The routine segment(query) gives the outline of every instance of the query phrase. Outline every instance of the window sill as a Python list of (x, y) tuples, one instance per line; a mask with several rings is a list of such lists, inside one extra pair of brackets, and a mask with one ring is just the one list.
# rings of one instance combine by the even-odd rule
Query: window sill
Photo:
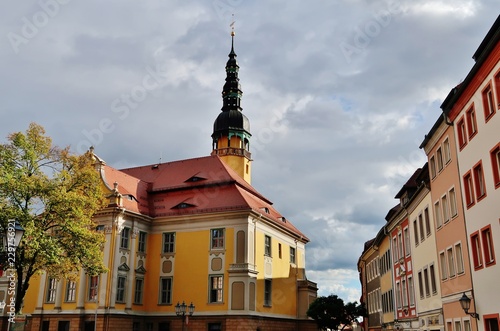
[(496, 111), (494, 111), (492, 112), (485, 116), (485, 123), (487, 123), (496, 113)]
[(487, 194), (485, 193), (481, 195), (482, 196), (477, 197), (477, 202), (479, 202), (485, 198), (486, 198)]
[(216, 255), (216, 256), (220, 254), (225, 254), (226, 250), (224, 249), (212, 249), (214, 248), (210, 249), (209, 254), (212, 255)]
[(486, 265), (486, 267), (488, 267), (492, 266), (496, 264), (496, 261), (495, 260), (491, 260), (491, 261), (485, 263)]
[(162, 258), (170, 259), (175, 257), (175, 253), (161, 253), (160, 256)]

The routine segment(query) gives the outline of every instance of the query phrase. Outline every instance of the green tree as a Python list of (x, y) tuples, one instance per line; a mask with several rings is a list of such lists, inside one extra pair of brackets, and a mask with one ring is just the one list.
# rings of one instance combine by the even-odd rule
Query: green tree
[[(81, 267), (89, 274), (94, 275), (105, 272), (105, 267), (102, 261), (102, 246), (104, 242), (104, 235), (96, 231), (96, 225), (91, 217), (102, 207), (104, 200), (99, 176), (89, 155), (72, 155), (67, 147), (62, 149), (52, 145), (52, 139), (45, 135), (45, 130), (39, 124), (31, 123), (27, 131), (14, 133), (8, 136), (8, 143), (0, 145), (0, 226), (5, 230), (9, 220), (17, 220), (25, 231), (22, 242), (16, 250), (14, 267), (17, 276), (16, 295), (16, 314), (21, 310), (24, 297), (29, 287), (29, 282), (33, 275), (45, 271), (52, 277), (59, 278), (75, 279)], [(2, 263), (5, 270), (7, 267), (6, 263)]]
[(308, 316), (317, 321), (318, 327), (322, 330), (342, 330), (347, 326), (349, 326), (359, 318), (366, 315), (366, 310), (363, 305), (360, 305), (356, 302), (344, 304), (344, 301), (336, 295), (330, 295), (326, 297), (318, 297), (315, 301), (311, 303), (307, 312)]

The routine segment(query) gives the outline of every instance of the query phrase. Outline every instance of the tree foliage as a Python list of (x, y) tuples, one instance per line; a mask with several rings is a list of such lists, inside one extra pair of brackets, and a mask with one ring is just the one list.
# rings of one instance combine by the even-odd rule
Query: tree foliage
[(363, 305), (360, 305), (356, 302), (351, 302), (344, 304), (344, 301), (336, 295), (330, 295), (326, 297), (318, 297), (310, 306), (307, 312), (308, 316), (317, 321), (318, 327), (322, 330), (342, 330), (347, 326), (349, 326), (359, 318), (366, 315), (366, 310)]
[(0, 226), (5, 229), (9, 220), (17, 220), (25, 231), (22, 242), (16, 251), (15, 268), (17, 275), (16, 314), (20, 309), (32, 276), (43, 271), (56, 278), (76, 278), (78, 271), (82, 268), (89, 274), (94, 275), (106, 271), (102, 260), (102, 246), (104, 242), (104, 235), (96, 231), (96, 225), (91, 217), (102, 207), (104, 199), (99, 176), (92, 163), (92, 159), (87, 155), (72, 155), (67, 147), (63, 149), (52, 145), (52, 139), (45, 135), (45, 130), (39, 124), (31, 123), (26, 133), (19, 132), (8, 135), (8, 143), (0, 145)]

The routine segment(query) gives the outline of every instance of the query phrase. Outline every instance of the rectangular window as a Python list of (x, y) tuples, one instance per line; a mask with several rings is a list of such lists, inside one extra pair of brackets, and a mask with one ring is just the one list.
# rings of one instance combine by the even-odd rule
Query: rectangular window
[(281, 243), (278, 243), (278, 256), (281, 260), (282, 256), (282, 247)]
[(457, 274), (461, 274), (464, 273), (464, 266), (462, 252), (461, 243), (459, 243), (455, 245), (455, 253), (457, 268)]
[(424, 217), (426, 229), (426, 233), (428, 237), (431, 233), (431, 226), (429, 214), (429, 209), (426, 207), (424, 210)]
[(266, 235), (265, 236), (265, 250), (264, 252), (266, 256), (271, 256), (272, 251), (271, 250), (271, 237)]
[(436, 164), (435, 157), (434, 155), (430, 157), (430, 161), (429, 165), (431, 178), (434, 179), (436, 176)]
[(464, 331), (471, 331), (471, 329), (470, 320), (465, 320), (463, 321), (464, 325)]
[(474, 105), (472, 105), (470, 109), (466, 112), (467, 122), (467, 124), (469, 139), (472, 139), (475, 135), (477, 132), (477, 125), (475, 112), (474, 107)]
[(296, 262), (296, 252), (294, 247), (290, 247), (290, 263), (295, 264)]
[(55, 302), (57, 286), (57, 279), (53, 278), (49, 278), (48, 281), (47, 285), (46, 302), (49, 303), (53, 303)]
[(482, 93), (484, 112), (485, 117), (485, 121), (488, 122), (491, 117), (495, 114), (496, 110), (494, 98), (493, 93), (491, 86), (491, 84), (487, 84), (489, 85), (484, 89)]
[(462, 331), (461, 328), (461, 321), (455, 321), (455, 327), (454, 331)]
[(449, 221), (449, 211), (448, 200), (446, 195), (445, 195), (441, 198), (442, 212), (443, 218), (443, 222), (446, 223)]
[(419, 270), (418, 275), (419, 288), (420, 298), (423, 299), (424, 297), (424, 289), (423, 285), (422, 272), (420, 271)]
[(141, 331), (140, 326), (140, 322), (135, 322), (134, 320), (133, 324), (132, 331)]
[(440, 252), (439, 256), (440, 260), (441, 276), (441, 280), (445, 280), (448, 278), (447, 271), (447, 266), (446, 268), (447, 262), (446, 257), (444, 252)]
[(486, 189), (485, 185), (484, 176), (482, 165), (482, 164), (481, 160), (479, 163), (475, 165), (473, 169), (474, 175), (474, 179), (476, 195), (477, 201), (481, 200), (486, 194)]
[(429, 268), (430, 275), (431, 289), (433, 294), (436, 294), (437, 292), (437, 288), (435, 272), (434, 265), (430, 265)]
[(436, 152), (437, 164), (438, 168), (438, 172), (441, 172), (443, 168), (443, 158), (442, 151), (441, 147), (439, 147)]
[(142, 304), (143, 290), (144, 280), (141, 278), (136, 278), (135, 283), (134, 302), (136, 304)]
[(454, 277), (455, 275), (455, 260), (452, 248), (448, 248), (447, 251), (448, 270), (449, 277)]
[(451, 156), (450, 143), (448, 138), (446, 138), (443, 143), (443, 147), (444, 159), (446, 164), (450, 162), (451, 160)]
[(481, 229), (481, 236), (483, 247), (484, 258), (486, 266), (493, 264), (494, 264), (495, 260), (494, 250), (491, 232), (491, 227), (489, 224), (488, 226)]
[(70, 329), (70, 321), (58, 321), (58, 326), (57, 331), (69, 331)]
[(456, 216), (458, 212), (456, 199), (456, 195), (454, 187), (449, 190), (449, 198), (451, 217), (455, 217)]
[(222, 325), (222, 323), (208, 323), (208, 331), (221, 331), (223, 330)]
[(467, 206), (469, 209), (475, 203), (474, 192), (472, 178), (471, 172), (470, 171), (465, 174), (463, 178), (464, 186), (464, 193)]
[(463, 116), (457, 123), (457, 130), (459, 146), (460, 150), (462, 150), (465, 146), (467, 143), (466, 127), (465, 122)]
[(138, 252), (145, 253), (146, 251), (146, 237), (147, 233), (146, 232), (140, 231), (138, 237)]
[(424, 225), (423, 215), (421, 214), (419, 214), (418, 218), (419, 222), (420, 236), (421, 241), (423, 242), (425, 240)]
[(162, 252), (165, 253), (174, 253), (175, 251), (175, 239), (176, 235), (175, 232), (171, 232), (167, 233), (163, 233), (163, 248)]
[(211, 248), (214, 249), (223, 249), (224, 247), (224, 229), (212, 229), (211, 232)]
[(414, 288), (414, 284), (413, 279), (412, 277), (408, 277), (408, 286), (409, 298), (409, 302), (410, 306), (414, 306), (415, 304)]
[(495, 188), (499, 188), (500, 186), (500, 144), (499, 144), (493, 148), (490, 152), (494, 182)]
[(210, 293), (209, 302), (212, 303), (222, 303), (223, 301), (223, 276), (217, 275), (219, 276), (210, 276)]
[(74, 302), (76, 299), (76, 283), (77, 282), (68, 280), (66, 283), (66, 287), (65, 300), (67, 302)]
[(429, 278), (428, 268), (424, 268), (424, 277), (425, 293), (427, 297), (430, 296)]
[(88, 276), (88, 295), (87, 297), (88, 301), (97, 301), (98, 283), (98, 276)]
[(123, 303), (125, 300), (125, 294), (126, 278), (123, 276), (118, 276), (117, 279), (116, 299), (116, 302)]
[(416, 219), (413, 221), (414, 235), (415, 246), (418, 246), (419, 242), (419, 235), (418, 230), (417, 219)]
[(172, 283), (173, 281), (171, 277), (161, 277), (160, 280), (159, 304), (171, 304), (172, 294)]
[(497, 313), (495, 314), (489, 314), (484, 316), (484, 319), (485, 331), (499, 331), (499, 319), (498, 321), (499, 314)]
[(159, 322), (158, 325), (158, 331), (169, 331), (171, 330), (170, 326), (170, 322)]
[(404, 230), (404, 236), (405, 246), (405, 250), (406, 256), (409, 256), (411, 251), (410, 246), (410, 239), (409, 230), (407, 226)]
[(126, 227), (125, 227), (122, 230), (121, 235), (120, 248), (127, 249), (129, 248), (130, 228)]
[(441, 209), (439, 200), (435, 202), (434, 206), (435, 216), (437, 228), (438, 228), (442, 227), (443, 223), (441, 213), (442, 212)]
[(476, 270), (482, 268), (482, 257), (480, 240), (478, 231), (476, 232), (471, 235), (471, 246), (473, 259), (474, 267)]
[(397, 308), (401, 308), (401, 290), (400, 283), (398, 282), (396, 282), (396, 291), (395, 296), (396, 294), (396, 300)]
[(401, 287), (403, 302), (403, 307), (407, 307), (408, 305), (408, 300), (406, 284), (406, 280), (403, 278), (402, 280)]
[(397, 245), (397, 239), (394, 235), (393, 240), (393, 246), (392, 244), (393, 248), (392, 247), (393, 254), (393, 261), (395, 264), (397, 260), (398, 262)]
[(403, 258), (404, 256), (403, 247), (403, 243), (402, 234), (400, 231), (398, 234), (398, 246), (399, 254), (400, 258)]
[(272, 304), (272, 280), (270, 279), (265, 279), (264, 288), (264, 306), (271, 306)]

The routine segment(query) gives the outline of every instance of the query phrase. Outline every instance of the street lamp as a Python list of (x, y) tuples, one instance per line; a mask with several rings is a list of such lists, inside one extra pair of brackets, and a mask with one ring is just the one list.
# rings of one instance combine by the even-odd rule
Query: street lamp
[(465, 313), (469, 315), (474, 318), (479, 319), (479, 315), (475, 312), (469, 312), (471, 301), (471, 300), (464, 292), (462, 296), (459, 300), (461, 306)]
[(191, 302), (189, 306), (183, 301), (180, 305), (179, 302), (175, 305), (175, 309), (176, 315), (182, 317), (183, 321), (182, 329), (183, 328), (184, 330), (184, 326), (185, 322), (188, 323), (188, 317), (193, 315), (195, 308), (195, 307), (192, 302)]

